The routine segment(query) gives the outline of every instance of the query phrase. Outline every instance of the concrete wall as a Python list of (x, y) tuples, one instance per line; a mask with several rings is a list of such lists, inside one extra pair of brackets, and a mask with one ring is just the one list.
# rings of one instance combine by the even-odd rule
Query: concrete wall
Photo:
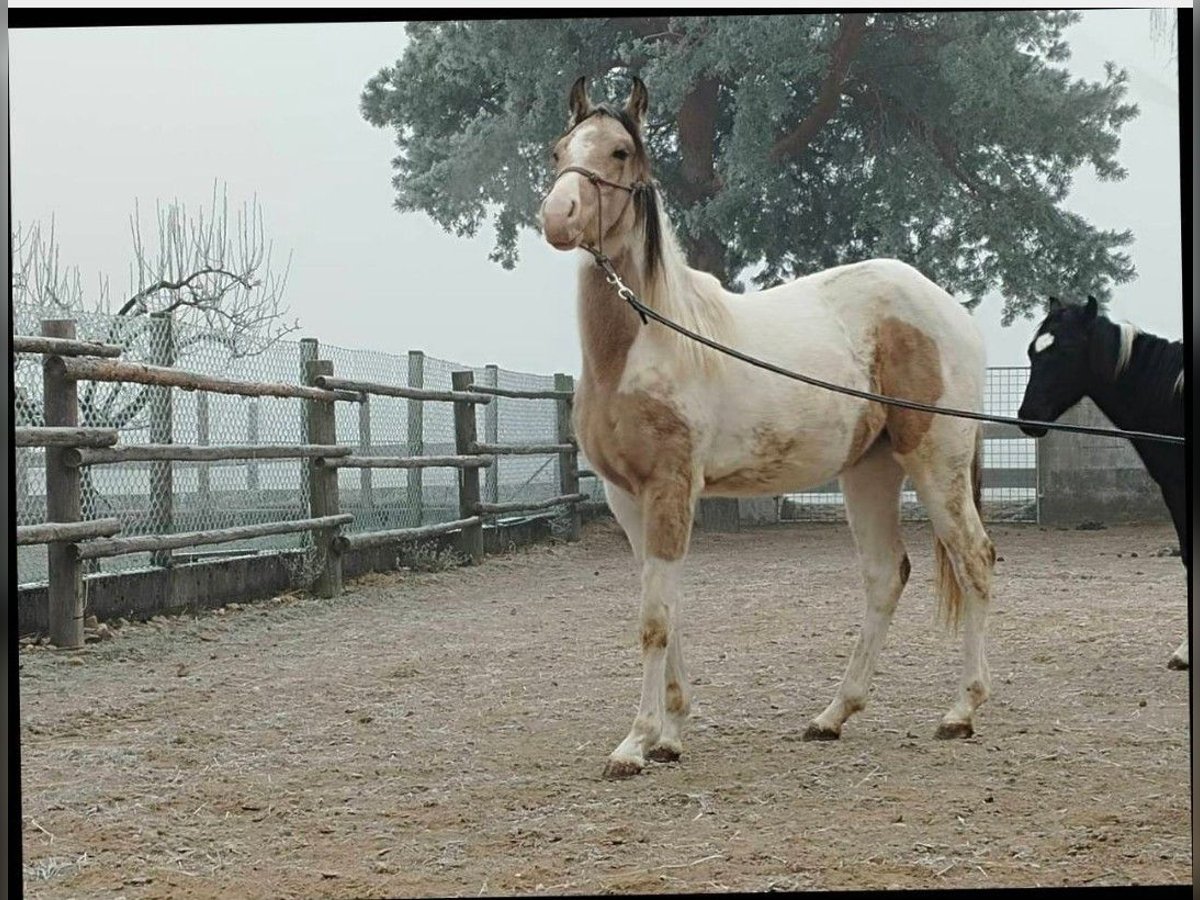
[[(230, 602), (246, 603), (266, 599), (292, 589), (308, 587), (297, 582), (304, 551), (293, 550), (178, 565), (167, 568), (86, 576), (86, 615), (95, 615), (100, 622), (121, 617), (143, 621), (155, 615), (215, 608)], [(549, 539), (552, 533), (551, 516), (540, 516), (484, 528), (484, 552), (495, 553)], [(412, 562), (411, 555), (401, 554), (399, 545), (348, 551), (343, 558), (343, 573), (348, 579), (370, 572), (389, 572)], [(47, 594), (45, 585), (20, 588), (17, 598), (19, 636), (46, 634), (48, 630)], [(458, 534), (446, 534), (422, 543), (423, 548), (440, 550), (455, 547)], [(587, 521), (607, 511), (601, 504), (581, 504), (581, 517)]]
[[(1150, 477), (1130, 443), (1125, 439), (1052, 431), (1038, 443), (1039, 521), (1044, 525), (1075, 526), (1084, 522), (1118, 523), (1170, 521), (1160, 490)], [(1114, 427), (1092, 401), (1085, 399), (1062, 417), (1060, 421), (1093, 426)]]

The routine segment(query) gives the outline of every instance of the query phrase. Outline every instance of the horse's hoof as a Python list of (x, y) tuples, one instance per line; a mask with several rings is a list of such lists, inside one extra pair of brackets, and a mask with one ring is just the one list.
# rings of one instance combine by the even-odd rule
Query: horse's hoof
[(681, 757), (681, 749), (665, 744), (660, 744), (650, 749), (646, 755), (648, 759), (658, 762), (665, 763), (677, 762)]
[(949, 723), (943, 722), (939, 726), (934, 736), (939, 740), (960, 739), (969, 738), (973, 736), (973, 726), (968, 722), (953, 722)]
[(620, 779), (629, 778), (638, 775), (641, 771), (644, 765), (633, 760), (615, 759), (610, 758), (607, 762), (604, 771), (604, 777), (610, 779)]
[(1179, 657), (1172, 656), (1168, 662), (1167, 667), (1173, 670), (1187, 670), (1190, 668), (1189, 661), (1185, 661), (1178, 658)]
[(809, 725), (803, 734), (803, 741), (835, 741), (840, 739), (840, 732), (820, 725), (814, 722)]

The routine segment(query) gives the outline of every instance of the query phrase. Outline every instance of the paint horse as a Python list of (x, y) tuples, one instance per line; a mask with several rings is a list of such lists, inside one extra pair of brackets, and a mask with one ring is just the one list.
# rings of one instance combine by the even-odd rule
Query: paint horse
[[(864, 707), (881, 646), (911, 569), (899, 528), (901, 483), (909, 475), (930, 517), (935, 534), (936, 579), (945, 618), (963, 626), (964, 667), (958, 694), (935, 733), (942, 738), (971, 736), (973, 715), (990, 694), (984, 636), (995, 552), (979, 516), (981, 445), (977, 422), (904, 410), (817, 389), (724, 357), (656, 323), (646, 324), (617, 295), (591, 257), (581, 254), (578, 305), (583, 367), (574, 405), (575, 432), (587, 458), (604, 483), (608, 504), (627, 536), (641, 571), (640, 631), (643, 674), (640, 704), (629, 734), (607, 759), (609, 777), (636, 775), (648, 760), (678, 760), (690, 699), (682, 645), (681, 575), (697, 498), (772, 495), (804, 489), (840, 475), (867, 594), (865, 622), (836, 695), (806, 729), (805, 740), (837, 739), (848, 717)], [(943, 290), (899, 260), (878, 259), (832, 268), (753, 295), (727, 293), (711, 275), (689, 268), (660, 204), (642, 131), (649, 98), (638, 79), (623, 107), (592, 104), (581, 78), (570, 90), (567, 131), (552, 145), (555, 179), (540, 209), (544, 238), (560, 251), (587, 247), (606, 254), (620, 276), (645, 304), (687, 328), (777, 364), (848, 386), (930, 403), (981, 409), (985, 367), (983, 339), (967, 312)]]
[[(1117, 428), (1181, 436), (1185, 430), (1183, 344), (1142, 332), (1127, 323), (1114, 323), (1099, 313), (1096, 300), (1089, 296), (1086, 305), (1066, 305), (1051, 297), (1046, 316), (1027, 349), (1032, 369), (1018, 417), (1040, 421), (1053, 421), (1088, 395)], [(1159, 486), (1177, 532), (1183, 564), (1190, 579), (1190, 544), (1188, 538), (1185, 445), (1132, 439), (1131, 443), (1152, 477)], [(1189, 668), (1189, 642), (1186, 637), (1168, 661), (1169, 668)], [(1034, 437), (1044, 436), (1046, 429), (1025, 427), (1024, 432)]]

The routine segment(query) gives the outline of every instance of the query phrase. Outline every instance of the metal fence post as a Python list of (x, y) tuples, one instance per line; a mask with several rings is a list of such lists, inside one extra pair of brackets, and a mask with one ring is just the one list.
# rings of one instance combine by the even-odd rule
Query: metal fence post
[[(460, 455), (472, 454), (477, 438), (475, 406), (469, 402), (456, 400), (454, 404), (454, 414), (456, 453)], [(480, 498), (479, 469), (473, 467), (458, 469), (459, 491), (459, 514), (462, 519), (477, 515)], [(483, 555), (482, 522), (463, 527), (461, 535), (461, 550), (473, 564), (479, 562)], [(473, 382), (473, 372), (469, 370), (452, 372), (452, 388), (457, 391), (466, 391)]]
[[(560, 495), (579, 494), (578, 451), (577, 447), (571, 451), (560, 453), (558, 458)], [(557, 416), (557, 443), (574, 443), (572, 417), (572, 409), (573, 399), (561, 398), (555, 400)], [(579, 503), (570, 503), (566, 516), (567, 524), (566, 537), (567, 541), (576, 541), (580, 539), (581, 521)], [(554, 387), (556, 391), (574, 392), (574, 382), (571, 376), (557, 372), (554, 376)]]
[[(308, 384), (308, 364), (316, 360), (319, 354), (319, 344), (316, 338), (302, 338), (299, 343), (300, 364), (299, 379), (302, 384)], [(302, 516), (306, 507), (311, 507), (312, 488), (310, 475), (312, 468), (310, 461), (300, 460), (300, 485), (301, 491), (298, 511)], [(301, 440), (307, 440), (309, 404), (306, 400), (301, 402)], [(313, 537), (312, 533), (303, 533), (301, 539), (301, 546), (307, 547), (312, 545)]]
[[(250, 401), (247, 412), (247, 443), (253, 445), (260, 443), (259, 430), (259, 397), (252, 397)], [(248, 492), (257, 492), (260, 486), (259, 467), (257, 460), (250, 460), (247, 469), (246, 487)]]
[[(501, 398), (493, 397), (492, 402), (484, 407), (484, 443), (495, 444), (499, 443), (499, 407)], [(495, 503), (499, 502), (499, 458), (498, 455), (486, 469), (483, 493), (486, 502)], [(498, 366), (490, 364), (485, 367), (483, 385), (498, 387)]]
[[(196, 410), (197, 420), (197, 446), (209, 446), (210, 440), (209, 393), (201, 391), (196, 394), (197, 406)], [(199, 504), (202, 510), (207, 512), (212, 506), (210, 467), (205, 461), (197, 464), (197, 491)]]
[[(358, 427), (359, 432), (358, 451), (362, 456), (371, 456), (371, 408), (370, 395), (363, 392), (360, 396)], [(372, 521), (374, 520), (375, 507), (373, 493), (372, 472), (370, 468), (365, 467), (360, 470), (360, 509), (364, 515), (369, 514)]]
[[(424, 455), (423, 428), (423, 401), (411, 398), (407, 403), (407, 455), (412, 456)], [(422, 469), (416, 468), (407, 470), (407, 503), (415, 526), (422, 526), (424, 514)], [(424, 368), (425, 354), (419, 350), (410, 350), (408, 354), (408, 387), (424, 388)]]
[[(313, 585), (314, 592), (323, 599), (339, 596), (343, 588), (341, 557), (335, 547), (336, 529), (323, 527), (312, 534), (320, 567)], [(309, 500), (311, 517), (315, 518), (339, 514), (338, 472), (337, 468), (317, 467), (315, 458), (306, 461), (310, 489)], [(335, 401), (306, 400), (306, 442), (311, 444), (330, 445), (336, 444)], [(311, 360), (306, 362), (305, 384), (314, 385), (317, 377), (322, 375), (333, 376), (333, 363), (328, 360)]]
[[(173, 465), (170, 460), (151, 462), (149, 472), (149, 510), (147, 534), (168, 534), (174, 532), (173, 501)], [(149, 441), (153, 444), (173, 444), (173, 394), (170, 386), (149, 386)], [(174, 320), (170, 313), (154, 313), (150, 315), (151, 357), (153, 363), (162, 366), (175, 366)], [(151, 566), (164, 567), (171, 565), (172, 550), (161, 550), (150, 553)]]
[[(60, 648), (77, 648), (83, 646), (83, 598), (81, 565), (72, 542), (58, 541), (48, 544), (48, 612), (50, 640)], [(47, 520), (53, 524), (81, 521), (80, 469), (65, 464), (64, 455), (69, 448), (49, 445), (45, 450)], [(56, 357), (46, 356), (43, 367), (43, 394), (44, 424), (51, 427), (78, 427), (79, 415), (76, 382), (49, 365)], [(43, 320), (41, 330), (42, 336), (72, 339), (76, 338), (76, 326), (74, 320)]]

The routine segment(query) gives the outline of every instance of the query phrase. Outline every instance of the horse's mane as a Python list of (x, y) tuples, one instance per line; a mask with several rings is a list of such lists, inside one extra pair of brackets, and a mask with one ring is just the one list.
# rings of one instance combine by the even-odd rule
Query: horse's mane
[[(632, 245), (641, 249), (636, 254), (642, 290), (641, 300), (648, 306), (688, 329), (714, 339), (728, 337), (730, 319), (724, 301), (725, 291), (714, 276), (689, 267), (672, 225), (662, 206), (657, 184), (652, 180), (649, 157), (638, 125), (623, 109), (600, 102), (571, 128), (596, 115), (608, 116), (620, 123), (633, 139), (636, 157), (645, 173), (633, 193), (635, 218), (632, 239)], [(664, 327), (664, 331), (680, 355), (702, 371), (712, 372), (725, 362), (722, 355)]]
[[(647, 199), (636, 211), (634, 240), (641, 248), (643, 302), (685, 328), (710, 338), (721, 340), (730, 337), (731, 320), (725, 302), (725, 292), (718, 279), (708, 273), (690, 268), (671, 224), (658, 201), (657, 188), (643, 192)], [(726, 359), (723, 355), (673, 331), (668, 333), (679, 353), (700, 370), (708, 372), (718, 371)]]
[(1142, 331), (1130, 323), (1110, 323), (1117, 329), (1116, 340), (1116, 356), (1113, 372), (1113, 378), (1127, 377), (1136, 379), (1147, 388), (1164, 393), (1181, 393), (1184, 386), (1184, 373), (1182, 341), (1173, 341)]

